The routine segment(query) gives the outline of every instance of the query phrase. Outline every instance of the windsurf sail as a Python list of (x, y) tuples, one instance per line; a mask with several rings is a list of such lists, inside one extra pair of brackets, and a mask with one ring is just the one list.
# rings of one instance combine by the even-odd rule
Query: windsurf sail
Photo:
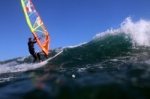
[(37, 42), (37, 43), (43, 52), (47, 55), (49, 54), (49, 50), (50, 38), (48, 31), (47, 31), (41, 18), (38, 13), (34, 7), (33, 2), (32, 4), (31, 0), (21, 0), (22, 7), (24, 12), (27, 23), (33, 35)]

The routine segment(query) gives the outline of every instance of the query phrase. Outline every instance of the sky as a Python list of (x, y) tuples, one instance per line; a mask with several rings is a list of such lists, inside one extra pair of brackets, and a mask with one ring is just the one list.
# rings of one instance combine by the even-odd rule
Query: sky
[[(53, 49), (60, 47), (71, 46), (75, 45), (92, 40), (95, 35), (102, 32), (106, 31), (107, 29), (114, 28), (119, 28), (121, 23), (128, 17), (131, 17), (134, 21), (138, 20), (142, 18), (143, 19), (150, 20), (150, 0), (32, 0), (34, 6), (40, 15), (46, 27), (49, 32), (51, 39), (50, 48)], [(27, 43), (29, 37), (33, 37), (29, 28), (26, 22), (20, 0), (0, 0), (0, 60), (5, 60), (29, 55)], [(40, 51), (40, 50), (37, 45), (36, 47), (36, 51)]]

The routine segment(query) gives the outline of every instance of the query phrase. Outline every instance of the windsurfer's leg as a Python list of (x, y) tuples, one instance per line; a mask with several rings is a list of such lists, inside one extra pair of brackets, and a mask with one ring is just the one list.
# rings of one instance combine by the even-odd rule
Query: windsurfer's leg
[(39, 53), (37, 53), (38, 60), (41, 62), (42, 62), (41, 58)]
[(37, 57), (34, 53), (33, 57), (34, 57), (33, 63), (35, 63), (37, 59)]
[(33, 63), (35, 63), (37, 59), (36, 53), (34, 52), (31, 53), (31, 54), (33, 57), (34, 58)]

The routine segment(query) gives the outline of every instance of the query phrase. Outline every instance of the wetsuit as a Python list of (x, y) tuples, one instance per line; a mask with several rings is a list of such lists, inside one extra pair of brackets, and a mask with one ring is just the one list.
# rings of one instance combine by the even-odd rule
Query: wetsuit
[(34, 45), (36, 42), (37, 41), (30, 42), (29, 40), (28, 45), (29, 51), (30, 53), (33, 57), (34, 58), (33, 63), (37, 60), (37, 57), (40, 61), (41, 59), (39, 53), (36, 53), (34, 49)]

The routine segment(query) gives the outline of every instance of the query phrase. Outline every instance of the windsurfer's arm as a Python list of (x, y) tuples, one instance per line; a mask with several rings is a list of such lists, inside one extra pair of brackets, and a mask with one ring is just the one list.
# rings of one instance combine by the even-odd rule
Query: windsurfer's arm
[(36, 43), (37, 42), (35, 37), (33, 40), (33, 43)]
[(38, 38), (40, 40), (42, 38), (35, 37), (34, 38), (33, 40), (35, 40), (32, 42), (36, 43), (37, 41), (37, 39), (35, 38)]

